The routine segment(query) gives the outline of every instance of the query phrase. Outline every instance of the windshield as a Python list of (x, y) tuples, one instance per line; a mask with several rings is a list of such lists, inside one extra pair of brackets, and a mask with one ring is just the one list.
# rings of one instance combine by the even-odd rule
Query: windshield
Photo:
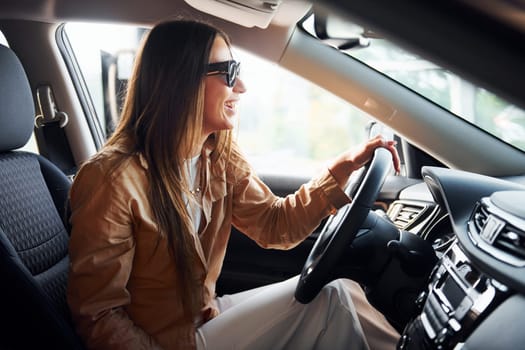
[(355, 38), (349, 48), (343, 47), (340, 51), (346, 53), (428, 99), (489, 133), (525, 152), (525, 111), (511, 104), (488, 91), (465, 80), (443, 68), (403, 49), (374, 33), (349, 22), (335, 18), (323, 19), (323, 32), (316, 31), (314, 19), (314, 13), (302, 23), (303, 29), (317, 37), (328, 38), (324, 41), (334, 46), (347, 46), (347, 39), (344, 45), (340, 45), (341, 41), (333, 38)]

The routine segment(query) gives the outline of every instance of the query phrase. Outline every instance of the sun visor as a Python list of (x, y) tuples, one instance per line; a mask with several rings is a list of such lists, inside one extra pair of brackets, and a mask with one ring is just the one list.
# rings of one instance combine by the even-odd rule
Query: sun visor
[(240, 25), (247, 27), (254, 27), (267, 28), (282, 2), (282, 0), (184, 0), (191, 6), (198, 10)]

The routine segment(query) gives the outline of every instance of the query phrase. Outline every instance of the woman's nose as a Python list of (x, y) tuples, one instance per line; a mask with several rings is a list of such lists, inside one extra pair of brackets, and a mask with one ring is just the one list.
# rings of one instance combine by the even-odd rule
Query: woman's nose
[(238, 93), (243, 93), (247, 90), (245, 85), (243, 81), (240, 77), (237, 77), (235, 84), (233, 88), (233, 92), (234, 91)]

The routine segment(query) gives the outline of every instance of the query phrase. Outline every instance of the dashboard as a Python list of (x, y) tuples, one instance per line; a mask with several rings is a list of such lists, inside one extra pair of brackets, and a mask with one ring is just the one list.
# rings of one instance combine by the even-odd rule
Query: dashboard
[(418, 314), (406, 325), (398, 345), (398, 349), (474, 349), (519, 348), (525, 340), (525, 336), (521, 326), (525, 321), (525, 213), (525, 186), (515, 181), (508, 181), (472, 173), (436, 167), (426, 167), (422, 169), (423, 182), (406, 188), (389, 208), (387, 215), (399, 229), (412, 232), (431, 242), (439, 260), (431, 273), (428, 286), (416, 299)]

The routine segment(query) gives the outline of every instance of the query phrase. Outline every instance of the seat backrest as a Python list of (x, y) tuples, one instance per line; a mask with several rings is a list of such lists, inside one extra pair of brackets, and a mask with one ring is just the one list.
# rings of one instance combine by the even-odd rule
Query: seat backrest
[(68, 251), (68, 233), (66, 229), (65, 210), (70, 181), (56, 166), (39, 155), (15, 150), (26, 144), (32, 132), (35, 113), (31, 90), (22, 65), (12, 50), (0, 44), (0, 321), (0, 348), (17, 349), (43, 348), (48, 349), (81, 349), (82, 345), (72, 326), (65, 294), (69, 266)]

